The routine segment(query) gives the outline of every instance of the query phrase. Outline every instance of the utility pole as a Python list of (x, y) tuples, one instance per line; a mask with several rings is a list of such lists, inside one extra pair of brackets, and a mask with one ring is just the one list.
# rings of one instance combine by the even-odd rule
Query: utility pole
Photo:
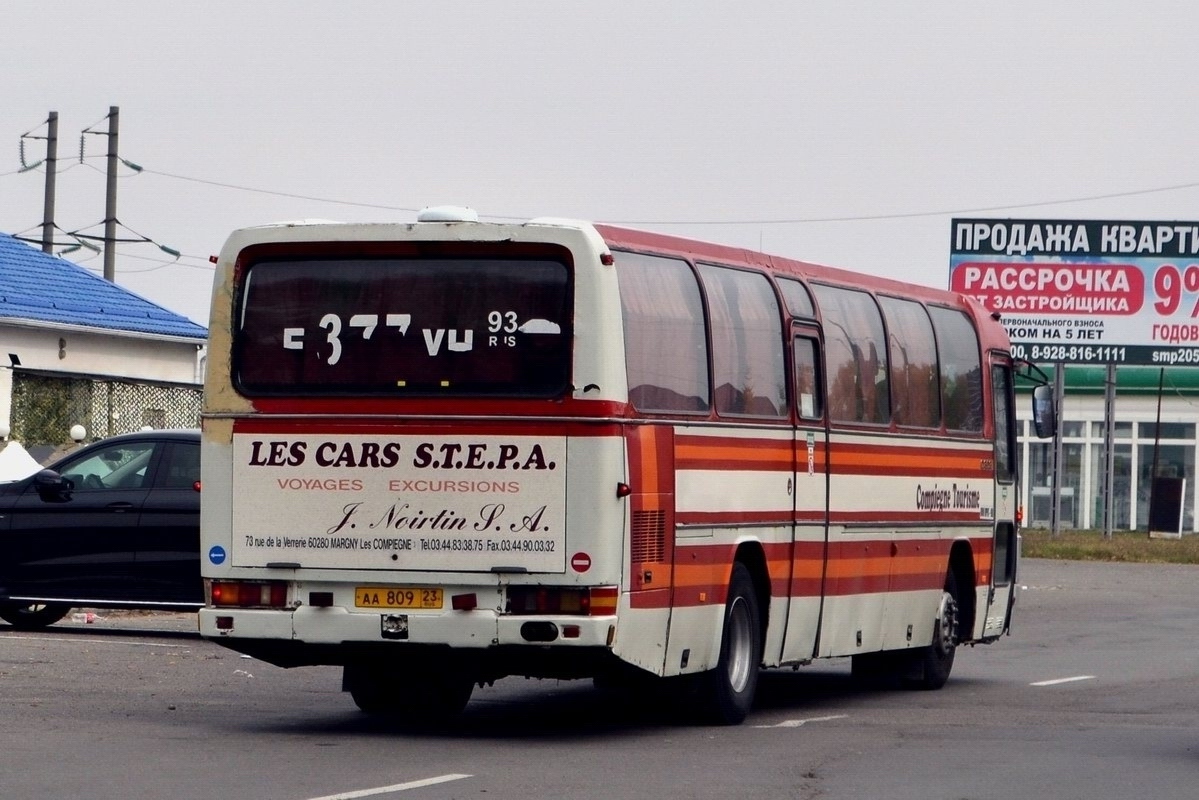
[(1115, 363), (1109, 363), (1106, 368), (1105, 389), (1105, 407), (1103, 471), (1103, 517), (1104, 521), (1103, 538), (1109, 540), (1113, 537), (1114, 523), (1114, 461), (1115, 439), (1115, 408), (1117, 377), (1117, 368)]
[[(103, 276), (105, 280), (115, 283), (116, 244), (120, 241), (131, 242), (146, 242), (154, 244), (161, 250), (173, 256), (177, 259), (181, 257), (180, 252), (140, 235), (135, 238), (118, 239), (116, 229), (118, 224), (117, 211), (117, 176), (118, 166), (122, 164), (138, 173), (143, 171), (142, 167), (119, 157), (119, 106), (110, 106), (107, 131), (93, 130), (91, 126), (82, 130), (80, 140), (80, 163), (83, 163), (85, 156), (85, 138), (88, 134), (108, 136), (107, 164), (106, 202), (103, 237), (75, 234), (78, 239), (102, 239), (104, 244), (103, 251), (104, 259)], [(94, 249), (91, 245), (84, 243), (83, 246)]]
[(115, 282), (116, 232), (117, 219), (116, 214), (118, 151), (119, 108), (111, 105), (108, 118), (107, 185), (105, 220), (103, 278), (110, 282)]
[(1057, 422), (1053, 446), (1053, 468), (1051, 483), (1051, 537), (1056, 538), (1060, 535), (1061, 529), (1063, 476), (1064, 468), (1063, 428), (1062, 411), (1064, 407), (1065, 375), (1065, 362), (1056, 362), (1054, 366), (1054, 406), (1058, 409)]
[(51, 110), (47, 122), (48, 127), (44, 206), (42, 233), (42, 251), (48, 254), (53, 253), (54, 228), (55, 184), (56, 177), (58, 113)]

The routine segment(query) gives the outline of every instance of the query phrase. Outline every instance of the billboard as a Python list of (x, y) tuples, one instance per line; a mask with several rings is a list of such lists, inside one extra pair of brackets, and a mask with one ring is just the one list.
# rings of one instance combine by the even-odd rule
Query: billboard
[(999, 315), (1013, 342), (1013, 356), (1037, 362), (1149, 365), (1199, 365), (1199, 222), (1002, 219), (953, 219), (951, 227), (950, 289), (973, 297)]

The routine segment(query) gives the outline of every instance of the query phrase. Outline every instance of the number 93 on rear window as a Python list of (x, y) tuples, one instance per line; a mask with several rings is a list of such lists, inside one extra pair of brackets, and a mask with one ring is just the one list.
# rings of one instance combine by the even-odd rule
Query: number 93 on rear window
[(392, 610), (393, 609), (441, 609), (443, 605), (443, 592), (442, 588), (420, 587), (393, 587), (361, 586), (355, 588), (355, 606), (359, 608)]

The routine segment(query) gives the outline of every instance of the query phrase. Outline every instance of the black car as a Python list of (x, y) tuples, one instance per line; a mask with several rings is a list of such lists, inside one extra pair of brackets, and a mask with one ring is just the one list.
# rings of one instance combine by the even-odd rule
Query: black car
[(51, 466), (21, 480), (0, 484), (0, 617), (21, 629), (45, 627), (63, 618), (72, 607), (174, 610), (197, 610), (204, 604), (199, 559), (200, 481), (200, 436), (197, 430), (148, 430), (107, 438), (74, 451)]

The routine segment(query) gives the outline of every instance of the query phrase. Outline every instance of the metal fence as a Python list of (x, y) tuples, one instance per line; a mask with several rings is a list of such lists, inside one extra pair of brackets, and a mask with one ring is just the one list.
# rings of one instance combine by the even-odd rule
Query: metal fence
[(52, 450), (71, 443), (70, 430), (75, 425), (83, 425), (86, 431), (86, 442), (121, 433), (135, 431), (148, 426), (156, 429), (198, 427), (203, 392), (199, 386), (128, 381), (118, 379), (47, 375), (14, 370), (10, 422), (10, 438), (21, 443), (31, 452)]

